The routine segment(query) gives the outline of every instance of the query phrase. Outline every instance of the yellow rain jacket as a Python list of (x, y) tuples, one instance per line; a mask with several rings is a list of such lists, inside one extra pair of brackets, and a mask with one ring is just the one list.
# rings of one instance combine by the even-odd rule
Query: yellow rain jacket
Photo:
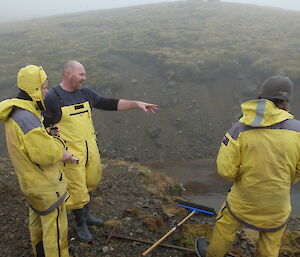
[(235, 183), (228, 195), (226, 205), (231, 215), (244, 224), (254, 229), (268, 232), (277, 231), (284, 227), (291, 211), (290, 196), (290, 185), (300, 179), (300, 121), (293, 119), (292, 115), (286, 111), (277, 108), (271, 101), (264, 99), (259, 99), (246, 102), (242, 106), (243, 116), (226, 134), (221, 145), (217, 159), (218, 173), (225, 178)]
[(0, 102), (0, 121), (4, 122), (5, 126), (8, 150), (16, 172), (21, 190), (29, 203), (32, 209), (41, 215), (46, 215), (52, 211), (63, 202), (66, 196), (67, 188), (65, 179), (58, 164), (63, 156), (64, 147), (63, 143), (60, 139), (51, 137), (46, 131), (42, 124), (42, 117), (39, 108), (44, 106), (41, 91), (41, 86), (46, 79), (46, 75), (40, 66), (39, 77), (33, 76), (30, 72), (36, 73), (36, 66), (27, 67), (25, 72), (20, 71), (18, 77), (18, 84), (20, 88), (29, 94), (33, 101), (19, 99), (15, 98), (6, 100)]

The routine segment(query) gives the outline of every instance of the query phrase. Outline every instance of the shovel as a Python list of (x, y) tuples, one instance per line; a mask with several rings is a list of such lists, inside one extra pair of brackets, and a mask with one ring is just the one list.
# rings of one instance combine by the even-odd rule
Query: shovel
[(205, 215), (214, 216), (216, 215), (216, 213), (214, 209), (209, 207), (188, 202), (182, 201), (176, 201), (178, 205), (178, 206), (183, 207), (191, 211), (191, 212), (174, 227), (167, 233), (156, 242), (149, 248), (144, 252), (143, 251), (142, 256), (146, 256), (149, 253), (156, 247), (166, 238), (172, 233), (187, 220), (196, 213), (200, 213)]

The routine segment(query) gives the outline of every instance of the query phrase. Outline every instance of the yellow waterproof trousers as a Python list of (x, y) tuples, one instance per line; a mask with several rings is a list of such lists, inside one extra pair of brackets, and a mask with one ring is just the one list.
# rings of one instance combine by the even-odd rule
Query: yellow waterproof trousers
[[(66, 211), (65, 204), (63, 203), (50, 213), (46, 215), (42, 216), (36, 213), (29, 207), (29, 229), (34, 256), (57, 257), (69, 257), (68, 246), (68, 226), (67, 215)], [(44, 255), (40, 254), (44, 251)]]
[[(213, 233), (209, 246), (207, 250), (206, 257), (224, 257), (225, 255), (230, 249), (234, 240), (237, 231), (242, 224), (233, 217), (228, 211), (227, 207), (222, 206), (222, 208), (218, 215), (217, 221), (215, 225)], [(281, 240), (283, 234), (286, 227), (278, 231), (274, 232), (259, 232), (259, 240), (257, 244), (256, 251), (256, 257), (278, 257), (280, 248)]]
[(93, 138), (85, 141), (71, 142), (66, 143), (69, 152), (73, 153), (75, 157), (79, 159), (79, 163), (62, 163), (63, 167), (62, 168), (66, 178), (67, 178), (69, 198), (66, 201), (66, 208), (69, 210), (82, 209), (90, 200), (89, 192), (95, 189), (102, 177), (102, 166), (99, 152), (96, 140)]

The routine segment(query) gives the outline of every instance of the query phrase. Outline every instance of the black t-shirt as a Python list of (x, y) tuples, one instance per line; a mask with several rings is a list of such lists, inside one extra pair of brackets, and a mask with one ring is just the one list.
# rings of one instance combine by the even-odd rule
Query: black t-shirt
[(84, 87), (80, 90), (77, 90), (72, 92), (66, 91), (59, 86), (61, 85), (57, 85), (57, 86), (51, 89), (46, 96), (45, 101), (46, 110), (43, 114), (44, 118), (43, 122), (45, 127), (48, 127), (59, 122), (61, 118), (62, 114), (61, 107), (84, 103), (84, 102), (89, 101), (91, 108), (94, 108), (113, 111), (117, 110), (117, 107), (119, 99), (106, 98), (90, 88)]

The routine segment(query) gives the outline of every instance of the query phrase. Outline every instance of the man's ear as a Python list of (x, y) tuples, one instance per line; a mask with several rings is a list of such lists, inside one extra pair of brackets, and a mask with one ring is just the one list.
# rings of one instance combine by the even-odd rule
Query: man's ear
[(288, 100), (284, 101), (284, 106), (285, 104), (284, 109), (284, 110), (289, 111), (290, 111), (290, 101), (286, 101)]
[(64, 71), (64, 77), (70, 79), (72, 75), (73, 74), (69, 71)]
[(277, 107), (280, 109), (282, 109), (286, 111), (289, 111), (289, 101), (285, 100), (281, 102)]

